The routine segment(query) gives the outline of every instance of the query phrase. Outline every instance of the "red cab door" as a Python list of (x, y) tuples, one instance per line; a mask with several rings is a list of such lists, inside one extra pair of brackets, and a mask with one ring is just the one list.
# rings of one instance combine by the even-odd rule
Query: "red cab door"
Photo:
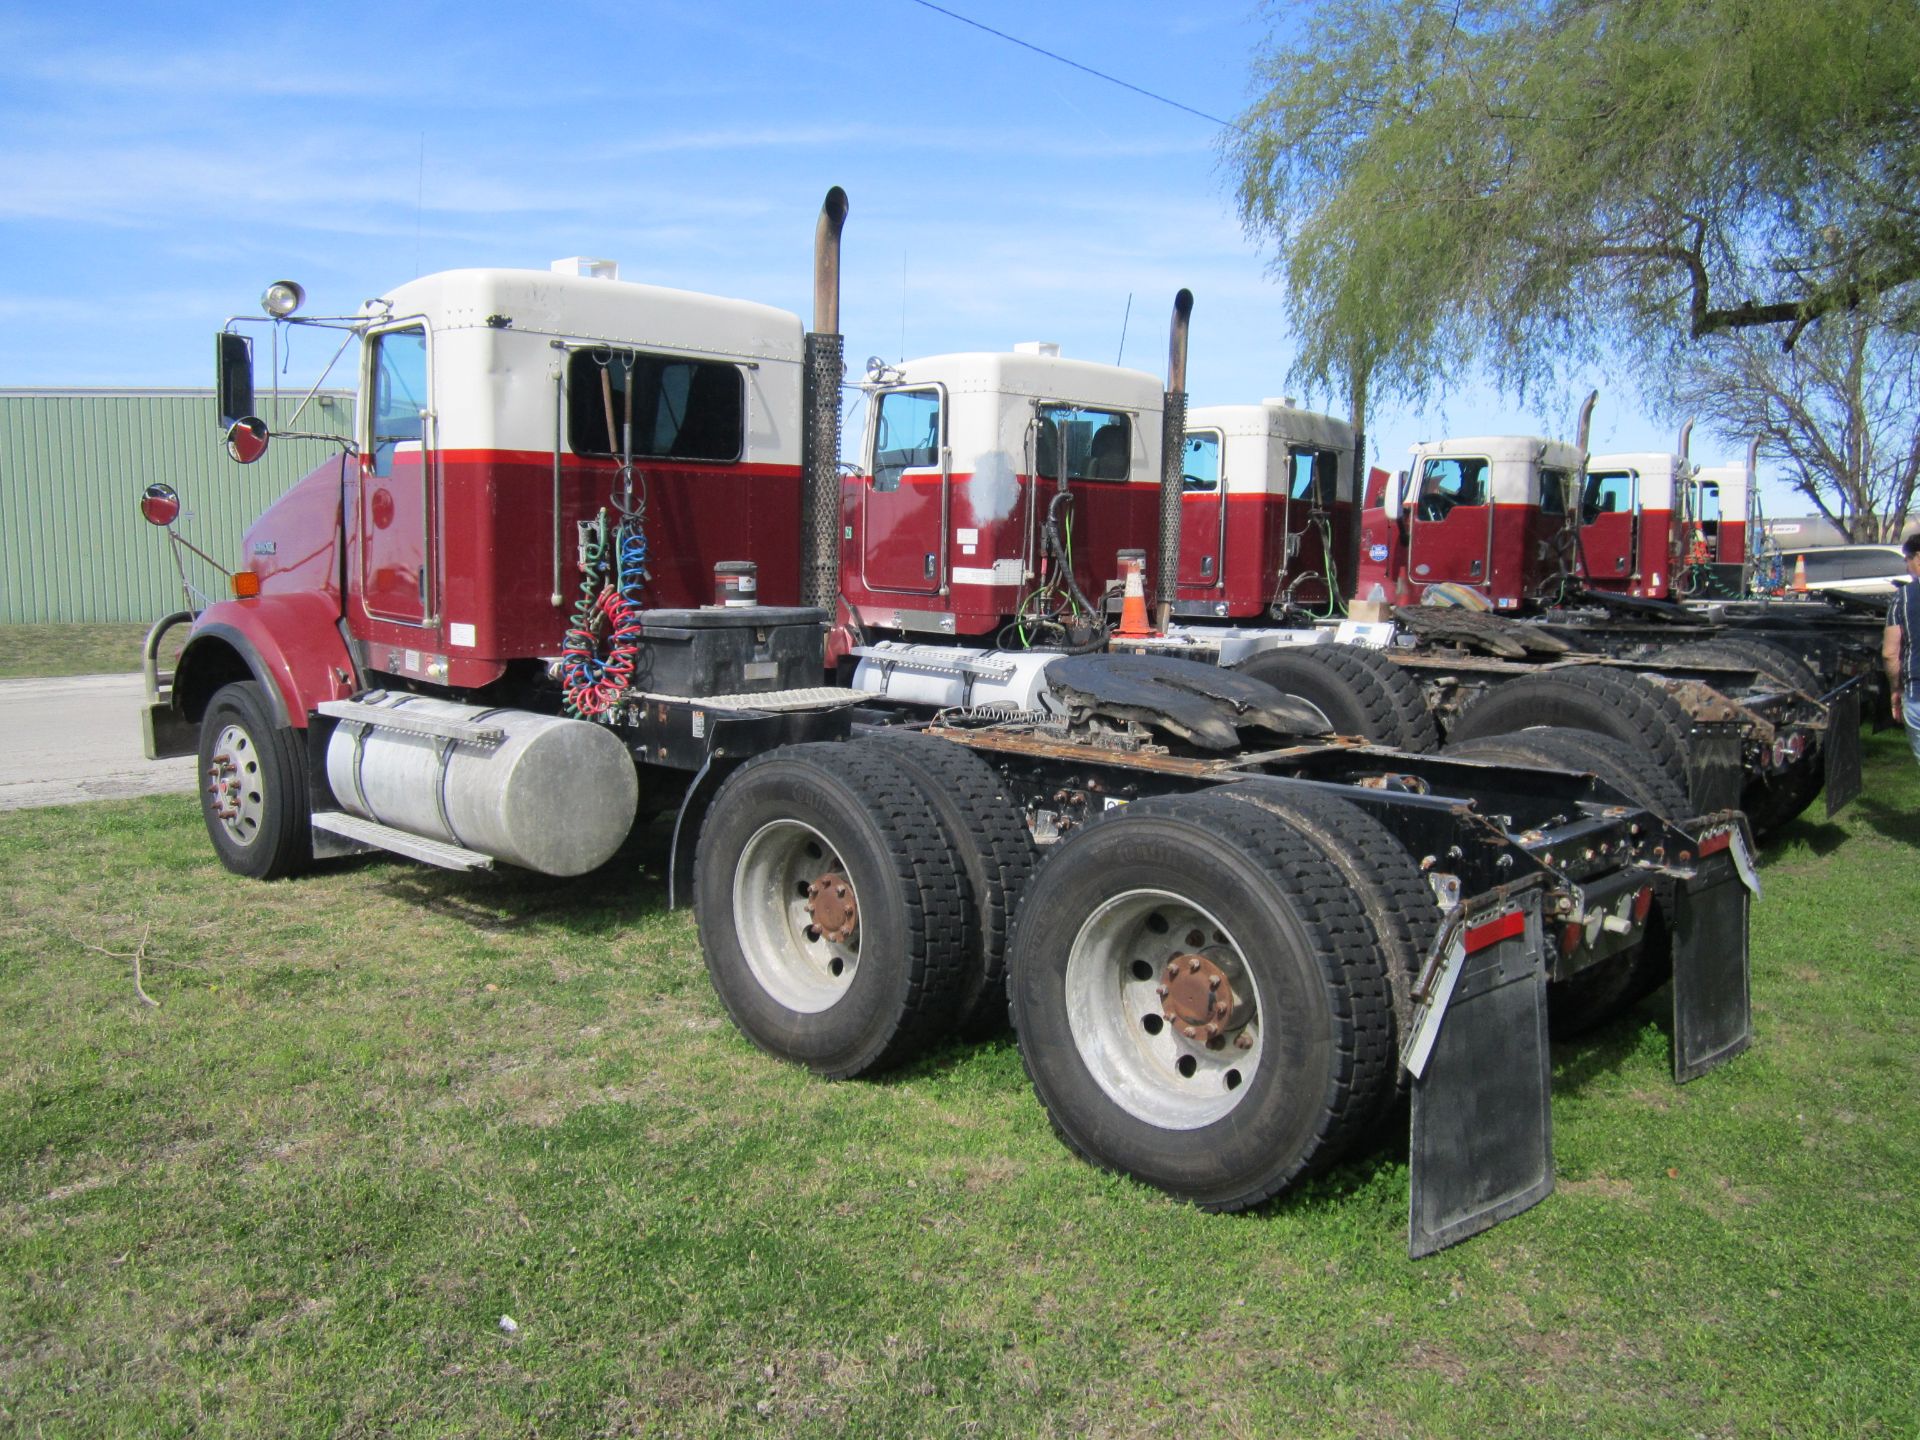
[(883, 392), (877, 398), (872, 430), (871, 461), (862, 499), (862, 577), (869, 590), (921, 594), (935, 594), (943, 584), (948, 486), (950, 482), (946, 460), (943, 392), (937, 387)]
[(427, 338), (423, 327), (378, 332), (370, 342), (370, 441), (361, 458), (358, 512), (360, 605), (365, 614), (374, 619), (423, 626), (433, 614), (431, 544), (434, 469), (430, 435)]
[(1182, 589), (1197, 592), (1182, 598), (1205, 599), (1225, 586), (1227, 497), (1222, 464), (1222, 431), (1198, 430), (1187, 433), (1183, 448), (1183, 487), (1178, 584)]
[(1588, 579), (1598, 584), (1627, 580), (1633, 572), (1639, 503), (1637, 473), (1631, 470), (1588, 471), (1581, 504), (1581, 540)]
[(1491, 526), (1490, 462), (1485, 457), (1427, 457), (1408, 502), (1408, 572), (1414, 585), (1454, 582), (1484, 588), (1489, 582)]

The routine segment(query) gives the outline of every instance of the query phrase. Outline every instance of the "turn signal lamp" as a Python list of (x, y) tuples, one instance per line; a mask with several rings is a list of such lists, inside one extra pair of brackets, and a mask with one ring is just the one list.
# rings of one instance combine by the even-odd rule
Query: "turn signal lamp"
[(302, 286), (290, 280), (279, 280), (269, 285), (263, 293), (260, 302), (265, 313), (276, 319), (283, 318), (295, 312), (305, 300), (305, 293)]
[(251, 571), (234, 572), (230, 577), (232, 593), (237, 598), (252, 598), (259, 595), (261, 588), (259, 575)]

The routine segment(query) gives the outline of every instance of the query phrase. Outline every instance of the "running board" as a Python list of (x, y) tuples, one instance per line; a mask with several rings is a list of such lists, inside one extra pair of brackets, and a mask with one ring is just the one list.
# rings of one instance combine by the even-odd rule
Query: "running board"
[(338, 811), (314, 813), (311, 820), (313, 827), (361, 845), (392, 852), (442, 868), (461, 871), (490, 870), (496, 864), (493, 857), (457, 846), (418, 836)]

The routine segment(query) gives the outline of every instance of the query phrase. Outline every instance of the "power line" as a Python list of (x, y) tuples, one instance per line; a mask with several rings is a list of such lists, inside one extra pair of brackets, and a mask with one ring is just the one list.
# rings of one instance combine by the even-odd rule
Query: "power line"
[(1220, 126), (1246, 131), (1246, 127), (1199, 110), (1002, 31), (928, 0), (912, 0), (916, 4), (1055, 61)]

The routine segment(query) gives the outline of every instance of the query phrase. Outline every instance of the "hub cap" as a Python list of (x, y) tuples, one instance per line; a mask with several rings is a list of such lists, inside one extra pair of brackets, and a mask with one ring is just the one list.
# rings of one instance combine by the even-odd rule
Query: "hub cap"
[(1263, 1028), (1254, 984), (1241, 945), (1208, 912), (1169, 892), (1137, 889), (1107, 900), (1090, 914), (1072, 943), (1064, 979), (1070, 1029), (1083, 1064), (1108, 1097), (1133, 1116), (1164, 1129), (1196, 1129), (1224, 1117), (1244, 1098), (1262, 1060)]
[(801, 1013), (819, 1013), (837, 1003), (851, 986), (858, 967), (860, 948), (858, 897), (843, 861), (820, 833), (802, 822), (784, 819), (766, 824), (747, 841), (736, 867), (733, 890), (734, 922), (748, 968), (767, 993), (781, 1005)]
[(230, 723), (217, 736), (209, 762), (206, 777), (210, 813), (234, 845), (249, 846), (260, 833), (265, 806), (260, 756), (247, 730)]

